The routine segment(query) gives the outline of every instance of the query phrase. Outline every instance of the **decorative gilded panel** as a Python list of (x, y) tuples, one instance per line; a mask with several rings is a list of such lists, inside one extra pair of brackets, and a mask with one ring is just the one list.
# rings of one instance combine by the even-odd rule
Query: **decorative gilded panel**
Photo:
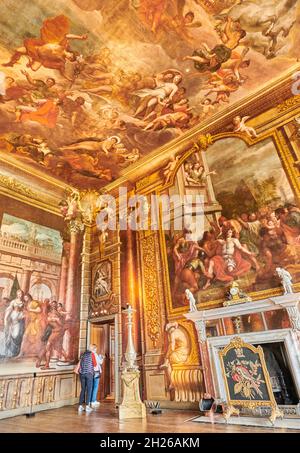
[(146, 332), (151, 341), (154, 348), (158, 347), (158, 342), (161, 335), (160, 314), (160, 290), (159, 271), (157, 268), (157, 260), (158, 242), (155, 233), (154, 233), (141, 239), (142, 270), (144, 301), (144, 305), (146, 324)]
[[(65, 404), (71, 404), (75, 402), (76, 390), (76, 378), (73, 371), (56, 374), (47, 373), (33, 377), (33, 374), (9, 376), (0, 376), (0, 419), (21, 414), (25, 414), (48, 408), (61, 406)], [(60, 393), (66, 379), (68, 382), (68, 395), (65, 396)]]
[(113, 262), (109, 259), (105, 259), (95, 265), (92, 271), (92, 295), (90, 299), (89, 308), (89, 318), (96, 318), (104, 315), (116, 313), (118, 310), (118, 297), (114, 294), (113, 289)]

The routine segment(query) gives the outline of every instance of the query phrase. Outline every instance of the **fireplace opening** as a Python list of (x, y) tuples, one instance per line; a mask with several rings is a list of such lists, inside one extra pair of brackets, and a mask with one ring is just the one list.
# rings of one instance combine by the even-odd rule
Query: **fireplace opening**
[(294, 405), (298, 404), (299, 400), (296, 389), (290, 369), (290, 367), (285, 349), (284, 342), (277, 342), (275, 343), (271, 343), (255, 344), (256, 347), (261, 346), (263, 350), (267, 367), (271, 380), (273, 394), (278, 405)]

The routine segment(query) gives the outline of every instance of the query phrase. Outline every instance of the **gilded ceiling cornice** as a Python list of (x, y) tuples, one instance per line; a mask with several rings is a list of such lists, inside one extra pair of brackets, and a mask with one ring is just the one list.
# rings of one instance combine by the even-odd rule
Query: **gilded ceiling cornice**
[(58, 204), (68, 189), (68, 186), (61, 184), (56, 180), (44, 174), (40, 174), (31, 167), (9, 156), (0, 156), (0, 193), (32, 206), (61, 216), (61, 213)]

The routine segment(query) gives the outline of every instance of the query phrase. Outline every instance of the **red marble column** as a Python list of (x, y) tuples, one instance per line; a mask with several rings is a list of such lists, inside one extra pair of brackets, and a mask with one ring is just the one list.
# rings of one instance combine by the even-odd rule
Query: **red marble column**
[(62, 259), (61, 264), (61, 269), (59, 287), (58, 297), (58, 301), (64, 305), (65, 305), (66, 299), (67, 281), (68, 275), (69, 259), (70, 247), (70, 243), (68, 242), (64, 242), (63, 247)]
[(209, 358), (208, 346), (207, 341), (200, 343), (200, 354), (203, 371), (204, 382), (205, 386), (206, 393), (211, 395), (214, 396), (215, 394), (212, 376), (211, 366)]
[(266, 328), (264, 328), (264, 324), (262, 319), (262, 315), (259, 313), (255, 314), (251, 314), (250, 316), (250, 319), (251, 331), (255, 332), (258, 331), (262, 331)]
[(32, 272), (32, 270), (26, 269), (24, 269), (22, 273), (21, 282), (21, 289), (23, 290), (24, 294), (28, 293), (30, 289), (30, 283)]
[(231, 318), (225, 318), (223, 319), (226, 332), (226, 335), (234, 335), (236, 333), (234, 327), (233, 323)]
[(67, 279), (67, 286), (65, 302), (65, 310), (67, 313), (66, 321), (68, 322), (68, 329), (65, 334), (64, 343), (65, 352), (69, 361), (71, 362), (75, 360), (74, 354), (75, 344), (77, 337), (76, 333), (79, 327), (78, 325), (80, 305), (79, 288), (79, 282), (77, 281), (79, 274), (79, 266), (82, 238), (83, 224), (77, 221), (73, 221), (70, 226), (70, 248), (68, 268)]
[(197, 332), (199, 345), (200, 355), (204, 381), (205, 389), (205, 393), (214, 396), (215, 393), (214, 388), (212, 375), (211, 366), (209, 358), (208, 343), (206, 337), (206, 328), (204, 320), (196, 320), (195, 323), (195, 327)]

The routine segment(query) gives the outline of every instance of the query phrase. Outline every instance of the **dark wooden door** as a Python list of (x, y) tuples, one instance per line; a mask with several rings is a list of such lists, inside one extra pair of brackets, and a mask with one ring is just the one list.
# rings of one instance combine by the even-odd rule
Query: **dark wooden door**
[(93, 323), (91, 327), (91, 343), (96, 344), (97, 346), (98, 353), (104, 355), (104, 360), (102, 366), (102, 373), (99, 386), (98, 400), (102, 400), (113, 397), (114, 390), (114, 386), (113, 365), (114, 361), (113, 356), (114, 356), (113, 352), (114, 338), (111, 336), (114, 335), (114, 329), (112, 323)]

